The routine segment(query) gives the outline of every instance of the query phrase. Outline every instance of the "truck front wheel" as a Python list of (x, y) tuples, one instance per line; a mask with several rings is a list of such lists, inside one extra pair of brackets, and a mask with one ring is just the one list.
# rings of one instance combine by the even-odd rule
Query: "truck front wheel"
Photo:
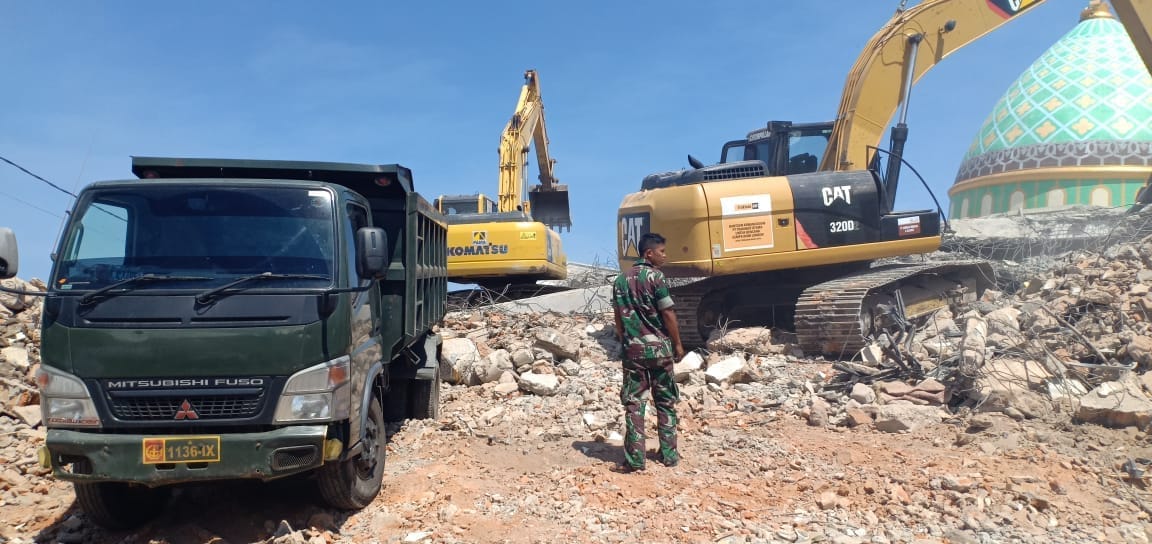
[(385, 463), (386, 438), (382, 406), (379, 398), (373, 398), (368, 407), (368, 415), (363, 431), (359, 456), (341, 462), (328, 464), (321, 468), (318, 477), (319, 490), (323, 499), (333, 507), (345, 510), (357, 510), (366, 507), (374, 500), (381, 490)]
[(151, 488), (116, 482), (106, 482), (84, 483), (77, 482), (73, 484), (78, 504), (90, 520), (103, 527), (115, 530), (133, 528), (154, 518), (162, 512), (171, 494), (171, 487)]

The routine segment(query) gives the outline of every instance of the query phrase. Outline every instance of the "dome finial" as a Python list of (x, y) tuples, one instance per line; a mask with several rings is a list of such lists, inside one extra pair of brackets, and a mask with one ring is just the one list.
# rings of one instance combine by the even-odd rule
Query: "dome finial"
[(1105, 18), (1110, 19), (1115, 19), (1108, 6), (1104, 0), (1091, 0), (1088, 6), (1081, 11), (1080, 21), (1085, 21), (1091, 19)]

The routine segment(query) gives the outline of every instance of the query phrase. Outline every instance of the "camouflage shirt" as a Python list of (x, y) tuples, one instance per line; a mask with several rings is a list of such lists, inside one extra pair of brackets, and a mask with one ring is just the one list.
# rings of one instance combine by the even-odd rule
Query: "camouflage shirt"
[(617, 276), (613, 286), (613, 306), (619, 313), (623, 326), (624, 358), (629, 361), (669, 359), (673, 358), (673, 349), (660, 312), (673, 306), (664, 274), (645, 260), (641, 259), (637, 261), (631, 269)]

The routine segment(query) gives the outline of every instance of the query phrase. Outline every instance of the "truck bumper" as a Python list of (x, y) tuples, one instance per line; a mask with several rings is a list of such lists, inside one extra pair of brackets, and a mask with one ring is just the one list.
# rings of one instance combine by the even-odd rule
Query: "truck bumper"
[[(146, 439), (157, 438), (151, 435), (129, 434), (103, 434), (68, 430), (52, 429), (47, 432), (46, 445), (54, 476), (69, 481), (130, 482), (153, 486), (190, 482), (231, 479), (251, 479), (270, 480), (310, 470), (323, 465), (326, 425), (286, 427), (266, 432), (210, 435), (219, 437), (219, 460), (213, 462), (144, 464), (143, 444)], [(177, 434), (168, 438), (180, 438)]]

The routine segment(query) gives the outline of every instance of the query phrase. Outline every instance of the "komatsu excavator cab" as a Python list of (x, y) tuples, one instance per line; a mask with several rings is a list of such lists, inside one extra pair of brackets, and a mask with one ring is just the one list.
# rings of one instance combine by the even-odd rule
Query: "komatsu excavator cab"
[(496, 204), (492, 199), (483, 194), (468, 194), (464, 195), (442, 195), (434, 200), (433, 205), (439, 212), (445, 215), (478, 214), (494, 213), (497, 209)]

